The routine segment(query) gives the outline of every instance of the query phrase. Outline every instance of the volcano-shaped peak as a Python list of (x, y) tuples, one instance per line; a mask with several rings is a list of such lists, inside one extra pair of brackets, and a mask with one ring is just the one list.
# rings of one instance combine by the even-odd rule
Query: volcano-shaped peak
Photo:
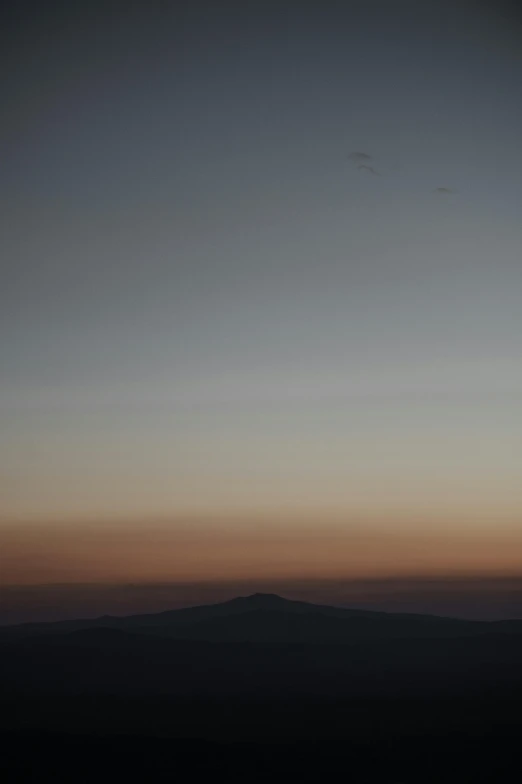
[(235, 601), (260, 609), (266, 608), (271, 609), (275, 607), (279, 608), (286, 605), (291, 604), (291, 601), (276, 594), (258, 592), (248, 596), (240, 597)]

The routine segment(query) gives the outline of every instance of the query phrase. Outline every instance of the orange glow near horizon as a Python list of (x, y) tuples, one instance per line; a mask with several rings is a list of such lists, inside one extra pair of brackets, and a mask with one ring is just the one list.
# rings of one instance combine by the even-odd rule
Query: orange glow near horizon
[(344, 524), (337, 522), (295, 525), (288, 521), (278, 524), (260, 519), (249, 523), (192, 521), (152, 522), (99, 522), (76, 524), (0, 524), (0, 542), (3, 555), (0, 582), (5, 585), (22, 584), (139, 581), (218, 581), (250, 578), (261, 579), (328, 579), (444, 575), (502, 575), (519, 573), (522, 566), (522, 533), (520, 528), (466, 527), (463, 523), (453, 526), (417, 521), (415, 525), (390, 520)]

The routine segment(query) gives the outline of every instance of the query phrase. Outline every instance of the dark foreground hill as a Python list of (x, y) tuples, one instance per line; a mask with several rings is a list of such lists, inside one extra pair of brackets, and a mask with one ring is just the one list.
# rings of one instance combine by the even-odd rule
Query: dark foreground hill
[[(4, 695), (0, 723), (9, 752), (2, 760), (9, 781), (73, 780), (78, 781), (150, 780), (173, 781), (201, 775), (223, 775), (227, 780), (300, 781), (331, 777), (340, 763), (346, 781), (507, 781), (507, 767), (520, 765), (515, 751), (522, 722), (522, 622), (480, 623), (424, 616), (384, 614), (312, 605), (269, 595), (255, 595), (216, 605), (149, 615), (4, 628), (0, 634), (0, 687)], [(72, 775), (67, 765), (82, 761)]]

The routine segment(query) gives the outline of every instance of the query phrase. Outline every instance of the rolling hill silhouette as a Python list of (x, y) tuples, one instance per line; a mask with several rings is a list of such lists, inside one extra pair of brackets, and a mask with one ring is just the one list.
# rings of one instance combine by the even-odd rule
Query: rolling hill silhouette
[[(317, 780), (345, 765), (356, 781), (501, 781), (517, 746), (522, 698), (522, 621), (487, 622), (466, 621), (428, 616), (360, 611), (293, 601), (271, 594), (256, 594), (217, 604), (151, 614), (4, 627), (0, 632), (0, 729), (9, 752), (1, 761), (7, 780), (144, 780), (173, 781), (177, 777), (220, 772), (230, 780), (291, 781)], [(41, 779), (37, 762), (45, 758), (50, 779)], [(78, 755), (86, 758), (85, 779), (78, 767)]]
[(94, 619), (70, 620), (51, 623), (23, 624), (0, 629), (0, 639), (17, 639), (52, 634), (61, 634), (90, 629), (116, 629), (134, 633), (177, 639), (226, 642), (323, 643), (348, 643), (361, 639), (372, 639), (470, 637), (506, 633), (514, 634), (522, 633), (522, 621), (471, 621), (417, 614), (401, 614), (349, 609), (286, 599), (275, 594), (256, 593), (250, 596), (238, 597), (222, 603), (166, 611), (158, 613), (126, 616), (104, 616)]
[(522, 681), (522, 622), (493, 622), (463, 621), (432, 616), (376, 613), (291, 601), (272, 594), (256, 594), (217, 604), (143, 615), (5, 627), (0, 638), (0, 654), (3, 664), (0, 683), (5, 689), (25, 692), (151, 694), (360, 694), (450, 691), (509, 687)]

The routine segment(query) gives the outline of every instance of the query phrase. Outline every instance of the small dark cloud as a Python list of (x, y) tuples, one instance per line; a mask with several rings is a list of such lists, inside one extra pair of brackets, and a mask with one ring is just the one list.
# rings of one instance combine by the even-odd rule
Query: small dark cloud
[(376, 171), (373, 167), (365, 165), (359, 165), (357, 168), (362, 171), (365, 171), (372, 175), (376, 176), (380, 176), (379, 172)]
[(450, 188), (444, 187), (437, 187), (439, 188), (434, 189), (433, 193), (444, 194), (452, 194), (456, 193), (456, 191)]
[(367, 161), (371, 161), (373, 157), (363, 152), (353, 152), (348, 156), (350, 160), (352, 160), (356, 162)]

